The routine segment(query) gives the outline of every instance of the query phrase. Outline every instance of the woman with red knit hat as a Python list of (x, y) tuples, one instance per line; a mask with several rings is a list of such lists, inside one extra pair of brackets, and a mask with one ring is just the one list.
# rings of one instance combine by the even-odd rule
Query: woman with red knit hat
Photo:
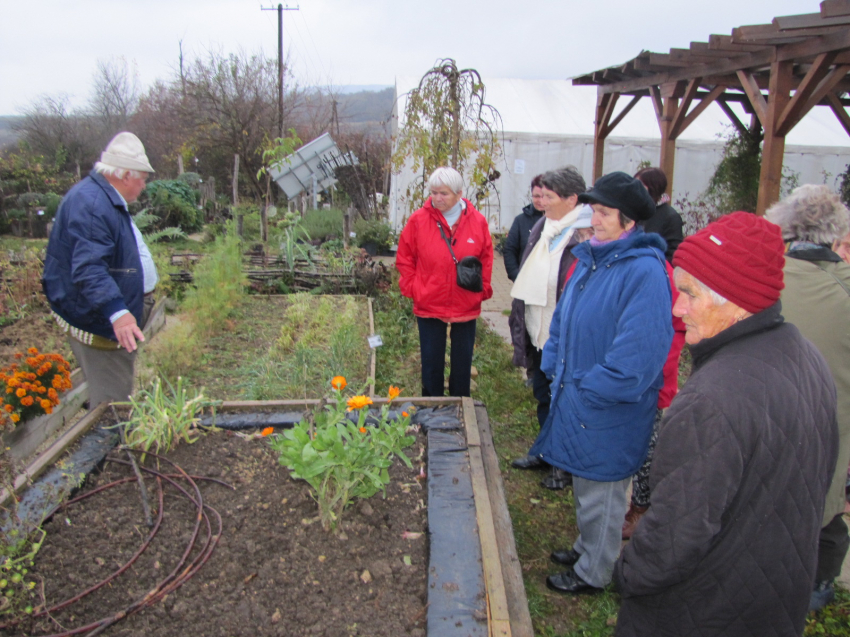
[(694, 365), (692, 374), (671, 405), (661, 425), (650, 477), (652, 504), (616, 564), (614, 580), (622, 598), (616, 635), (664, 637), (698, 633), (701, 637), (767, 634), (794, 636), (802, 634), (815, 572), (818, 540), (824, 503), (837, 455), (836, 394), (829, 368), (820, 353), (781, 315), (780, 293), (783, 288), (784, 245), (778, 226), (745, 211), (727, 215), (684, 240), (674, 255), (675, 281), (680, 293), (672, 312), (683, 319)]

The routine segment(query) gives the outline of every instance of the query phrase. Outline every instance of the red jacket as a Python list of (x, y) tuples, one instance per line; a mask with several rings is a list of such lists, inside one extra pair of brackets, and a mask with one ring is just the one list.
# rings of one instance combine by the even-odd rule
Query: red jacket
[[(414, 315), (424, 318), (437, 318), (447, 322), (462, 322), (475, 319), (480, 315), (482, 301), (489, 299), (492, 295), (491, 279), (493, 260), (492, 240), (486, 218), (464, 199), (466, 206), (453, 230), (448, 227), (442, 213), (432, 206), (430, 197), (422, 207), (410, 216), (400, 236), (396, 258), (396, 266), (400, 274), (399, 286), (401, 294), (414, 300)], [(458, 261), (467, 256), (477, 256), (482, 263), (483, 290), (479, 293), (470, 292), (457, 286), (455, 265), (448, 248), (440, 233), (437, 222), (441, 223)]]

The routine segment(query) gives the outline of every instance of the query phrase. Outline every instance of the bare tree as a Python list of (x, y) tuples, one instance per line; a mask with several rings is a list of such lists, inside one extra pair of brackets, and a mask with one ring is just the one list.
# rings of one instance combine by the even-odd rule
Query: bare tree
[(140, 90), (137, 69), (135, 63), (129, 64), (123, 56), (105, 61), (99, 59), (93, 81), (93, 88), (88, 107), (89, 114), (97, 121), (103, 133), (109, 138), (126, 127), (130, 118), (135, 112), (138, 106)]
[(58, 163), (65, 170), (79, 175), (83, 166), (88, 167), (97, 155), (99, 148), (97, 141), (91, 139), (87, 118), (81, 112), (70, 109), (70, 98), (64, 94), (54, 96), (40, 96), (23, 111), (24, 119), (18, 126), (24, 140), (33, 151)]

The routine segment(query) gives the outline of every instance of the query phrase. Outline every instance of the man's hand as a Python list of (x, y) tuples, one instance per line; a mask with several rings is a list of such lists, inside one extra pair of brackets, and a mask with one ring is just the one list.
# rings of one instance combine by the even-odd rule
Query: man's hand
[(134, 352), (137, 348), (136, 341), (143, 342), (145, 341), (144, 335), (138, 326), (134, 317), (131, 313), (127, 313), (118, 318), (113, 324), (113, 328), (116, 338), (121, 346), (129, 352)]

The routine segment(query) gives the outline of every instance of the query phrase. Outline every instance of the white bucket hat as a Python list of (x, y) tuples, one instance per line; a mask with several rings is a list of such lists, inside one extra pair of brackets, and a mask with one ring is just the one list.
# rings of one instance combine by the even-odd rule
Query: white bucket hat
[(149, 162), (143, 145), (137, 136), (129, 132), (121, 132), (114, 137), (102, 153), (100, 161), (104, 164), (117, 168), (127, 169), (150, 173), (155, 172)]
[(576, 229), (587, 228), (592, 227), (591, 220), (593, 211), (591, 206), (585, 203), (580, 210), (577, 220), (572, 227)]

